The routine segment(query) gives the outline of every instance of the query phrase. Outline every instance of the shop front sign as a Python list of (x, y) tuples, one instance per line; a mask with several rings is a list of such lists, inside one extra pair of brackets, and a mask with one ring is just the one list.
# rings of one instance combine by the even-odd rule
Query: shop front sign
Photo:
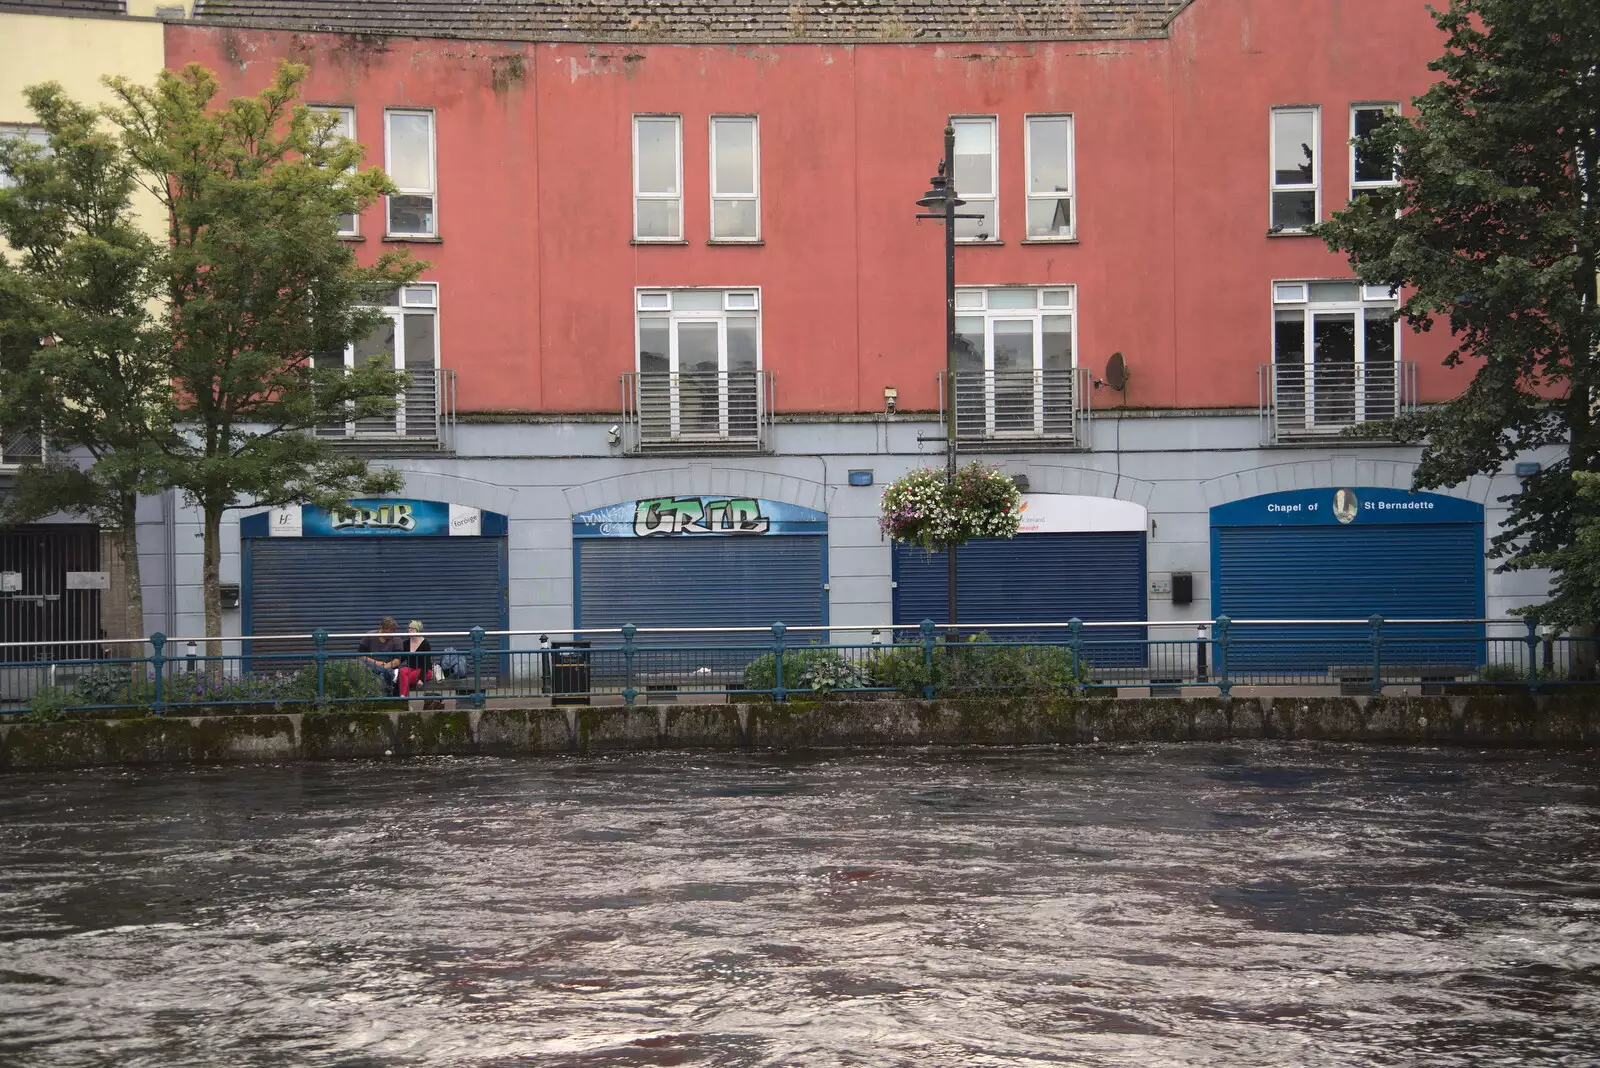
[(1483, 507), (1476, 502), (1444, 495), (1374, 487), (1342, 487), (1288, 491), (1256, 496), (1214, 507), (1211, 511), (1212, 526), (1282, 526), (1471, 523), (1483, 521)]
[(454, 536), (478, 536), (484, 533), (484, 513), (477, 508), (444, 502), (409, 499), (355, 499), (331, 509), (308, 505), (273, 508), (265, 514), (267, 537)]
[(644, 498), (591, 510), (573, 516), (574, 538), (712, 537), (826, 533), (827, 519), (824, 513), (794, 505), (757, 498), (723, 496), (683, 495)]

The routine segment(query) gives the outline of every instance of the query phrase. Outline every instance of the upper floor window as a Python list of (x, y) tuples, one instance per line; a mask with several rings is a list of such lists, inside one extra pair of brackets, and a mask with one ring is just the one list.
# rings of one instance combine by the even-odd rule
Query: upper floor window
[(950, 121), (955, 131), (954, 180), (958, 196), (967, 202), (965, 206), (958, 209), (961, 213), (982, 214), (982, 218), (956, 219), (956, 240), (972, 242), (994, 241), (999, 240), (997, 194), (998, 182), (997, 119), (991, 116), (954, 118)]
[(679, 116), (634, 116), (634, 238), (641, 241), (678, 241), (683, 239), (682, 205), (681, 120)]
[(648, 443), (707, 441), (758, 441), (767, 408), (760, 367), (760, 291), (755, 289), (701, 289), (643, 290), (636, 291), (637, 365), (633, 403), (642, 440)]
[(1027, 235), (1031, 240), (1071, 239), (1075, 233), (1073, 202), (1073, 118), (1069, 115), (1031, 116), (1026, 120), (1027, 214)]
[[(0, 137), (19, 138), (31, 144), (39, 146), (47, 156), (50, 152), (50, 133), (42, 127), (33, 125), (11, 124), (0, 124)], [(13, 187), (15, 182), (11, 175), (0, 168), (0, 188)]]
[(1276, 108), (1272, 110), (1271, 147), (1271, 231), (1303, 231), (1319, 219), (1319, 167), (1317, 149), (1319, 133), (1319, 109), (1313, 106)]
[(1359, 140), (1371, 134), (1398, 115), (1400, 106), (1396, 103), (1354, 104), (1351, 109), (1351, 200), (1362, 192), (1393, 187), (1398, 184), (1397, 160), (1390, 155), (1363, 151)]
[(1073, 286), (1038, 288), (959, 288), (956, 292), (956, 410), (958, 435), (967, 439), (1013, 436), (1071, 438), (1075, 432), (1075, 294)]
[(356, 420), (339, 426), (320, 428), (323, 435), (426, 438), (438, 435), (439, 424), (440, 385), (438, 331), (439, 287), (431, 283), (415, 283), (389, 291), (382, 299), (383, 318), (369, 336), (345, 347), (344, 351), (317, 358), (316, 367), (355, 368), (375, 359), (394, 370), (408, 373), (407, 384), (392, 414)]
[(1337, 428), (1367, 421), (1394, 419), (1408, 391), (1399, 360), (1398, 298), (1388, 287), (1364, 285), (1355, 280), (1275, 282), (1273, 288), (1274, 322), (1274, 395), (1280, 434)]
[(388, 198), (388, 232), (391, 236), (410, 237), (437, 237), (436, 149), (435, 144), (434, 113), (429, 110), (391, 110), (386, 111), (386, 171), (399, 191)]
[(753, 116), (713, 116), (710, 123), (711, 179), (711, 239), (718, 241), (757, 241), (760, 235), (759, 167), (759, 140), (757, 119)]
[[(333, 135), (352, 141), (356, 139), (355, 111), (353, 107), (336, 105), (313, 105), (308, 110), (319, 116), (331, 117), (335, 123), (332, 129)], [(340, 236), (359, 236), (359, 217), (354, 213), (344, 213), (339, 216), (338, 231)]]

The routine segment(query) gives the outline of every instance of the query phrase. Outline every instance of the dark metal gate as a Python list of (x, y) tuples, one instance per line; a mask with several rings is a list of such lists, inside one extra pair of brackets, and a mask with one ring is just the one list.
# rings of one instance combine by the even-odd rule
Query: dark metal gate
[(0, 531), (0, 641), (40, 643), (34, 647), (0, 647), (0, 662), (56, 660), (98, 655), (92, 647), (67, 645), (62, 643), (100, 638), (100, 591), (93, 589), (68, 589), (67, 573), (100, 571), (100, 533), (93, 525), (35, 525)]

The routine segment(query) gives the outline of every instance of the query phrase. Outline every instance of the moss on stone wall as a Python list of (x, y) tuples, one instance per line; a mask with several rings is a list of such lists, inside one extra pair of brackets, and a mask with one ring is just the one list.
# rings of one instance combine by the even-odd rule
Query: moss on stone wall
[(836, 696), (735, 705), (398, 711), (341, 710), (324, 713), (99, 719), (49, 724), (0, 723), (0, 770), (73, 766), (483, 753), (503, 755), (701, 746), (818, 747), (923, 744), (998, 745), (1273, 738), (1342, 741), (1528, 746), (1600, 745), (1600, 696), (1566, 692), (1533, 697), (1484, 694), (1467, 697), (1182, 698), (1122, 700), (1061, 694), (1000, 699), (970, 698), (925, 702), (896, 698), (850, 700)]

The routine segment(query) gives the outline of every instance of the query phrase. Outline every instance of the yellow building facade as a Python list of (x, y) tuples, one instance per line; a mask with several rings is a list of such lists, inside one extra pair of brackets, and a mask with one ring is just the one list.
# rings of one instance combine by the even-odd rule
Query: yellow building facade
[[(128, 7), (133, 15), (109, 17), (7, 13), (0, 5), (0, 125), (29, 125), (37, 121), (25, 101), (24, 88), (47, 81), (59, 82), (71, 98), (87, 104), (110, 104), (113, 98), (101, 79), (117, 75), (150, 84), (164, 65), (164, 24), (154, 17), (157, 8), (182, 8), (178, 1), (158, 3), (154, 0), (130, 0)], [(165, 233), (164, 220), (153, 197), (142, 191), (136, 194), (136, 208), (153, 233)]]
[[(152, 84), (165, 62), (165, 27), (158, 17), (183, 17), (185, 5), (176, 0), (129, 0), (128, 5), (63, 2), (60, 14), (43, 15), (13, 11), (0, 0), (0, 126), (32, 126), (38, 121), (24, 98), (26, 87), (54, 80), (73, 98), (91, 106), (114, 102), (102, 79), (119, 75), (144, 84)], [(125, 636), (125, 574), (116, 544), (91, 523), (63, 514), (45, 525), (0, 529), (0, 570), (12, 595), (0, 599), (0, 638), (25, 641), (57, 636), (80, 640)], [(159, 240), (166, 239), (165, 215), (155, 197), (140, 188), (134, 192), (134, 209), (148, 231)], [(9, 474), (20, 459), (0, 448), (0, 494), (6, 491)], [(104, 576), (100, 588), (75, 588), (67, 577), (69, 573)], [(77, 646), (63, 648), (73, 655), (84, 655)]]

